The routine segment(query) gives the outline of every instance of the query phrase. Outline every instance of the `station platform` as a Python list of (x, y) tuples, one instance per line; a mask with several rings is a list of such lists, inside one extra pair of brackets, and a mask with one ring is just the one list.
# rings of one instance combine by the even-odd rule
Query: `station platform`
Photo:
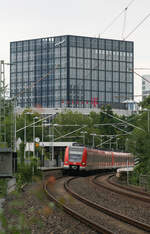
[(44, 171), (53, 170), (60, 170), (64, 168), (62, 167), (38, 167), (38, 170)]

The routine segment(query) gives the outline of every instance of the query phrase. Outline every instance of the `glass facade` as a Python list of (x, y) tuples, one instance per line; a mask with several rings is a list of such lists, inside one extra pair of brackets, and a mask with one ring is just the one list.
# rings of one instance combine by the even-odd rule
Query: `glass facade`
[(11, 42), (10, 47), (10, 61), (11, 65), (10, 76), (10, 83), (11, 97), (17, 97), (17, 105), (21, 107), (42, 107), (55, 108), (60, 107), (87, 108), (98, 107), (104, 104), (111, 104), (113, 108), (122, 108), (123, 106), (122, 102), (128, 99), (133, 99), (133, 57), (134, 53), (133, 42), (96, 38), (66, 35), (66, 36), (53, 37), (15, 42)]

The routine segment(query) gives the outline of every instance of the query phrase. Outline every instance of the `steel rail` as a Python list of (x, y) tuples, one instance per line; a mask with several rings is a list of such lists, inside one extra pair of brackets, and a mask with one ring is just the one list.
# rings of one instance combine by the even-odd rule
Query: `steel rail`
[[(110, 176), (107, 180), (108, 183), (113, 185), (122, 189), (128, 190), (132, 192), (137, 193), (142, 195), (147, 196), (148, 200), (149, 203), (150, 201), (150, 193), (148, 192), (141, 191), (135, 188), (123, 185), (117, 183), (111, 180), (110, 178), (111, 178), (115, 175), (111, 175), (113, 176)], [(140, 199), (142, 198), (141, 196)]]
[(87, 218), (86, 218), (70, 208), (63, 204), (59, 201), (51, 194), (49, 193), (47, 188), (48, 186), (48, 182), (46, 181), (43, 185), (44, 192), (45, 192), (48, 198), (48, 199), (53, 200), (53, 202), (57, 205), (59, 206), (57, 207), (62, 207), (65, 212), (72, 216), (76, 219), (83, 223), (87, 226), (88, 226), (99, 233), (106, 234), (113, 234), (113, 232), (111, 232), (111, 231), (107, 229), (102, 226), (101, 226)]
[(147, 231), (149, 232), (150, 230), (150, 226), (146, 224), (144, 224), (135, 220), (132, 219), (128, 217), (117, 213), (109, 209), (99, 205), (95, 203), (90, 201), (91, 200), (86, 199), (83, 197), (79, 195), (73, 191), (71, 190), (69, 185), (70, 181), (71, 181), (75, 178), (72, 178), (70, 179), (64, 184), (65, 188), (67, 191), (69, 193), (74, 197), (79, 200), (83, 202), (89, 206), (90, 206), (112, 217), (124, 222), (124, 223), (129, 224), (136, 227), (137, 228), (138, 228), (142, 230)]
[(134, 193), (137, 193), (137, 191), (133, 191), (132, 189), (125, 187), (124, 187), (120, 185), (114, 184), (115, 183), (109, 180), (111, 179), (108, 179), (114, 175), (110, 175), (107, 179), (107, 181), (106, 179), (107, 183), (119, 188), (124, 189), (122, 190), (116, 190), (115, 188), (111, 188), (106, 185), (104, 185), (104, 184), (100, 182), (96, 182), (96, 178), (100, 176), (96, 176), (93, 180), (93, 183), (106, 189), (114, 192), (123, 195), (139, 200), (144, 202), (148, 202), (149, 204), (150, 200), (150, 197), (148, 197), (148, 194), (146, 194), (143, 192), (138, 192), (142, 194), (142, 195), (147, 195), (147, 197), (145, 197), (135, 194), (128, 193), (127, 190)]

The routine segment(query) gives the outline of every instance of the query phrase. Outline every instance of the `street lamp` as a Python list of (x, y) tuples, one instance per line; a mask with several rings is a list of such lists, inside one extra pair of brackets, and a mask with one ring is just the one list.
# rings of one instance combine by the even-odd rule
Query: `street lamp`
[(125, 143), (125, 150), (127, 153), (128, 149), (128, 138), (126, 138)]
[(121, 138), (116, 138), (116, 150), (118, 150), (118, 142), (120, 139)]
[(82, 131), (79, 133), (83, 134), (83, 145), (85, 145), (85, 133), (86, 135), (87, 131)]
[(147, 128), (149, 134), (150, 131), (150, 114), (149, 116), (150, 109), (145, 108), (142, 110), (147, 112)]
[(53, 130), (52, 134), (53, 138), (52, 149), (52, 162), (54, 159), (54, 127), (59, 126), (59, 124), (52, 124), (52, 130)]
[[(52, 126), (52, 134), (50, 135), (51, 134), (47, 135), (50, 137), (52, 137), (52, 142), (51, 140), (52, 145), (51, 143), (52, 149), (52, 161), (54, 161), (54, 127), (59, 126), (61, 125), (57, 124), (47, 124), (45, 125), (49, 126), (47, 125)], [(49, 132), (50, 133), (50, 129)]]
[(34, 113), (30, 112), (25, 112), (25, 117), (24, 130), (24, 160), (26, 156), (25, 148), (26, 146), (26, 134), (27, 130), (25, 129), (27, 129), (26, 122), (26, 115), (30, 115), (31, 114), (32, 115)]
[(13, 140), (13, 149), (16, 154), (17, 147), (16, 146), (16, 140), (17, 142), (16, 138), (17, 140), (16, 132), (17, 134), (16, 125), (16, 117), (17, 119), (16, 112), (16, 98), (14, 97), (9, 97), (11, 98), (7, 98), (7, 100), (11, 101), (12, 105), (12, 110), (13, 108), (12, 112), (12, 116), (13, 128), (13, 132), (12, 130), (13, 134), (13, 138), (12, 136)]
[(33, 156), (35, 156), (35, 126), (36, 120), (39, 118), (37, 116), (32, 119), (34, 119), (33, 130)]
[(93, 136), (93, 142), (92, 146), (94, 149), (95, 145), (94, 142), (94, 138), (96, 135), (97, 134), (93, 133), (89, 135)]
[(44, 138), (44, 128), (43, 128), (47, 122), (48, 121), (44, 120), (42, 122), (42, 163), (41, 163), (43, 167), (44, 165), (44, 156), (43, 152), (44, 142), (43, 144)]

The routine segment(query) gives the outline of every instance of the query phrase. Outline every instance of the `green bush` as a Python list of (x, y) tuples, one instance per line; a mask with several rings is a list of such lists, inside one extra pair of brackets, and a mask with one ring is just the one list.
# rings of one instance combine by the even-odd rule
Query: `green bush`
[(0, 197), (4, 197), (7, 193), (7, 185), (8, 179), (2, 178), (0, 180)]
[(38, 169), (37, 166), (37, 160), (34, 158), (32, 158), (30, 164), (20, 163), (18, 166), (16, 177), (17, 187), (18, 190), (20, 190), (22, 185), (26, 183), (29, 183), (33, 181), (33, 176), (41, 176), (41, 174)]

